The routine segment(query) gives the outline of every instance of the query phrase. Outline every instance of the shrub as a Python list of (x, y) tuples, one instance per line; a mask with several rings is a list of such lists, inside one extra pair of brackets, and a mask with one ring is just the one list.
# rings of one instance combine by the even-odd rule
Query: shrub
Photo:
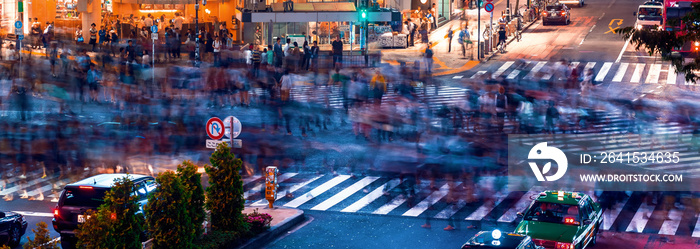
[(256, 208), (253, 213), (244, 215), (245, 221), (249, 224), (250, 232), (254, 235), (261, 233), (265, 231), (270, 228), (270, 224), (272, 220), (272, 218), (269, 214), (265, 213), (258, 213)]
[(190, 199), (189, 192), (185, 190), (180, 180), (175, 173), (168, 171), (158, 175), (156, 180), (159, 185), (158, 189), (148, 197), (148, 204), (145, 209), (146, 219), (148, 225), (148, 229), (153, 239), (153, 248), (181, 248), (186, 249), (193, 248), (193, 244), (195, 227), (187, 216), (187, 201)]
[(189, 192), (190, 197), (185, 205), (187, 210), (187, 216), (190, 220), (191, 223), (195, 225), (195, 239), (199, 238), (203, 233), (203, 229), (202, 225), (205, 220), (205, 208), (204, 210), (205, 197), (204, 190), (201, 183), (201, 174), (197, 172), (198, 167), (189, 161), (185, 161), (177, 167), (177, 173), (185, 190)]
[(48, 228), (47, 230), (48, 225), (43, 221), (36, 224), (37, 229), (32, 229), (35, 235), (33, 240), (27, 236), (28, 242), (23, 245), (23, 248), (28, 249), (26, 248), (34, 249), (32, 248), (51, 249), (59, 249), (58, 241), (53, 241), (54, 238), (51, 237)]
[(234, 247), (240, 245), (244, 237), (241, 233), (233, 231), (213, 231), (203, 236), (195, 242), (195, 247), (201, 249), (212, 249), (229, 248)]
[(242, 160), (236, 159), (226, 143), (220, 143), (215, 151), (210, 158), (211, 166), (205, 166), (206, 173), (208, 174), (210, 186), (206, 190), (207, 195), (206, 206), (211, 212), (211, 224), (212, 230), (227, 231), (235, 231), (243, 234), (248, 231), (247, 223), (243, 219), (244, 200), (243, 195), (243, 184), (241, 176), (239, 172), (241, 168)]

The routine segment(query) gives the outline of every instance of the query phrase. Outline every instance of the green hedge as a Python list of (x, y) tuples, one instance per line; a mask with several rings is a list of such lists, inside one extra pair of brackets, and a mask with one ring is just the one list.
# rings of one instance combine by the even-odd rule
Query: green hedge
[(250, 238), (247, 234), (243, 234), (243, 235), (238, 232), (232, 231), (211, 231), (209, 234), (203, 235), (200, 239), (195, 242), (195, 247), (203, 249), (217, 249), (230, 248), (238, 246)]

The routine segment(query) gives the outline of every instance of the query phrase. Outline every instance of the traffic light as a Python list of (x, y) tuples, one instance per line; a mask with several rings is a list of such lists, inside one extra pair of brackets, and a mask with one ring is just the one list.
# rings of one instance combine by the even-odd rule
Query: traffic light
[(361, 9), (360, 12), (360, 21), (366, 21), (367, 19), (367, 10), (365, 9)]
[(481, 8), (482, 8), (484, 4), (484, 0), (478, 0), (478, 7)]

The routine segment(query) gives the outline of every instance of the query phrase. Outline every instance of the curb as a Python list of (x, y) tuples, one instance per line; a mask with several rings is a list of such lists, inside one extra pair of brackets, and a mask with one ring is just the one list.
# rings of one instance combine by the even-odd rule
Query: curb
[[(533, 25), (538, 20), (531, 22), (523, 27), (523, 32)], [(488, 61), (494, 56), (498, 53), (494, 52), (492, 53), (484, 59), (484, 62)], [(506, 42), (506, 46), (507, 45), (511, 43), (515, 40), (515, 35)]]
[(251, 239), (246, 243), (236, 248), (239, 249), (248, 249), (261, 248), (272, 241), (277, 237), (284, 233), (295, 226), (301, 223), (306, 219), (303, 210), (297, 210), (296, 214), (287, 218), (283, 221), (276, 225), (271, 227), (269, 230)]

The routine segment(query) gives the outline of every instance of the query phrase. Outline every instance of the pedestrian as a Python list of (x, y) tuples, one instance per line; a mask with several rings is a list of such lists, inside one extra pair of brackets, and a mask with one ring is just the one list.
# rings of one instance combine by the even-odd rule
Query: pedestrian
[(448, 29), (447, 33), (445, 37), (446, 38), (448, 39), (448, 53), (451, 52), (451, 46), (452, 40), (454, 33), (454, 32), (451, 25)]
[(279, 37), (277, 37), (276, 42), (274, 46), (273, 52), (275, 61), (274, 62), (274, 66), (278, 68), (281, 67), (284, 59), (284, 54), (283, 49), (281, 43), (281, 38)]
[(109, 38), (110, 44), (110, 51), (112, 54), (112, 56), (115, 56), (116, 53), (114, 52), (118, 50), (119, 38), (118, 34), (117, 33), (114, 29), (111, 29), (110, 32), (110, 40)]
[(57, 43), (51, 43), (50, 48), (49, 58), (50, 62), (51, 72), (52, 77), (57, 77), (56, 75), (56, 71), (55, 69), (58, 58), (58, 50)]
[(217, 38), (213, 41), (212, 45), (213, 59), (215, 66), (220, 64), (221, 63), (220, 56), (221, 58), (221, 53), (222, 43), (221, 38), (217, 36)]
[(552, 100), (549, 101), (549, 106), (546, 111), (545, 118), (546, 123), (545, 124), (545, 133), (547, 133), (554, 134), (556, 121), (559, 119), (559, 112), (555, 106), (555, 102)]
[(78, 27), (76, 31), (75, 32), (75, 39), (76, 45), (79, 45), (84, 42), (84, 39), (82, 33), (82, 28), (79, 24)]
[[(31, 25), (31, 31), (30, 35), (31, 39), (31, 48), (36, 49), (40, 48), (40, 37), (42, 33), (41, 24), (35, 16), (34, 21)], [(31, 18), (28, 19), (31, 20)]]
[(92, 52), (94, 52), (96, 51), (97, 39), (97, 34), (98, 32), (96, 28), (96, 24), (94, 23), (90, 24), (91, 28), (89, 30), (90, 35), (89, 40), (89, 44), (92, 45)]
[(173, 47), (174, 45), (173, 54), (174, 52), (173, 57), (180, 59), (181, 57), (181, 48), (182, 44), (181, 39), (181, 29), (176, 26), (178, 25), (175, 25), (173, 39)]
[(284, 70), (283, 76), (281, 77), (280, 82), (280, 91), (281, 101), (286, 102), (290, 100), (290, 94), (293, 85), (292, 76), (293, 75), (290, 75), (288, 70)]
[(435, 3), (432, 3), (432, 7), (430, 11), (431, 16), (432, 30), (438, 29), (437, 28), (437, 8)]
[(95, 64), (91, 63), (90, 64), (90, 68), (87, 73), (87, 82), (90, 94), (90, 101), (94, 102), (98, 102), (98, 90), (101, 79), (100, 74), (101, 73), (97, 71)]
[(336, 67), (341, 66), (337, 64), (343, 63), (342, 62), (343, 44), (341, 40), (340, 41), (340, 36), (336, 36), (336, 40), (333, 41), (331, 45), (332, 45), (333, 64), (333, 67)]
[(104, 27), (104, 26), (101, 25), (99, 30), (98, 32), (99, 42), (99, 46), (102, 51), (104, 51), (104, 48), (105, 44), (108, 44), (108, 34)]
[(421, 29), (419, 32), (419, 33), (421, 37), (421, 41), (423, 44), (427, 44), (429, 42), (428, 31), (428, 26), (425, 22), (421, 27)]
[(291, 50), (290, 54), (291, 58), (290, 62), (292, 62), (287, 66), (291, 69), (294, 69), (294, 72), (298, 72), (299, 71), (299, 67), (301, 54), (298, 43), (296, 42), (293, 43), (293, 47)]
[(258, 77), (262, 58), (260, 51), (254, 47), (255, 46), (251, 44), (249, 47), (252, 52), (251, 58), (252, 64), (252, 74), (253, 78), (257, 78)]
[(375, 69), (375, 74), (371, 79), (369, 87), (374, 99), (375, 99), (375, 104), (377, 105), (381, 105), (382, 99), (384, 95), (386, 92), (387, 87), (387, 83), (385, 77), (381, 73), (379, 69)]
[(409, 46), (414, 46), (415, 42), (414, 42), (417, 29), (417, 26), (410, 18), (406, 21), (408, 21), (409, 37)]
[(318, 73), (318, 63), (319, 51), (318, 42), (314, 40), (313, 45), (311, 48), (310, 61), (311, 59), (311, 67), (314, 72), (314, 73)]
[(308, 41), (304, 41), (303, 48), (303, 59), (301, 64), (301, 68), (304, 70), (308, 70), (311, 57), (311, 46), (309, 46)]
[(263, 59), (267, 61), (267, 65), (270, 66), (274, 66), (274, 56), (273, 47), (272, 45), (268, 45), (267, 48), (267, 53), (265, 57)]
[(433, 51), (431, 47), (432, 43), (430, 42), (428, 42), (424, 53), (424, 57), (426, 66), (426, 75), (429, 76), (432, 74), (433, 55), (434, 55)]
[(463, 57), (466, 57), (466, 50), (467, 46), (471, 43), (470, 35), (468, 31), (467, 26), (465, 25), (460, 32), (458, 42), (460, 45), (462, 49), (462, 53)]

